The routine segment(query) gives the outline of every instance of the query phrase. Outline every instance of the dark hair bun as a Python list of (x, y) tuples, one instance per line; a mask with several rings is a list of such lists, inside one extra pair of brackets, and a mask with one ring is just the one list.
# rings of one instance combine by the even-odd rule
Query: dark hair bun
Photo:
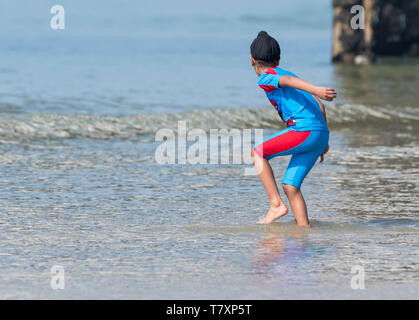
[(269, 34), (265, 31), (261, 31), (258, 33), (258, 37), (265, 36), (266, 36)]
[(254, 59), (265, 62), (271, 65), (277, 64), (280, 58), (280, 47), (277, 41), (272, 37), (265, 31), (260, 31), (256, 39), (254, 39), (250, 47), (251, 55)]

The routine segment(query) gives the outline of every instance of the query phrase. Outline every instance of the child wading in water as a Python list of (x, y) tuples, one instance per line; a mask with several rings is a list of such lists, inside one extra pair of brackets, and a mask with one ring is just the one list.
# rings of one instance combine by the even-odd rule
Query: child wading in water
[(319, 98), (330, 101), (337, 97), (334, 89), (316, 86), (301, 79), (292, 73), (278, 67), (280, 56), (280, 48), (278, 42), (264, 31), (261, 31), (251, 45), (251, 63), (256, 73), (259, 77), (258, 84), (265, 92), (268, 98), (288, 127), (269, 137), (252, 148), (252, 158), (256, 169), (269, 198), (270, 208), (261, 223), (267, 224), (272, 222), (288, 213), (288, 209), (280, 196), (271, 167), (268, 160), (278, 156), (292, 155), (282, 183), (284, 191), (288, 199), (297, 224), (301, 226), (309, 226), (306, 204), (300, 189), (302, 182), (319, 157), (321, 163), (328, 150), (329, 130), (327, 126), (325, 109)]

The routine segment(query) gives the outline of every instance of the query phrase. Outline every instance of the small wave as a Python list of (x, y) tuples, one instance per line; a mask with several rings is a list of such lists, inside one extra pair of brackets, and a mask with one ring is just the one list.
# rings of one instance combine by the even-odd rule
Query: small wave
[[(187, 129), (200, 128), (205, 130), (214, 129), (250, 128), (279, 129), (284, 127), (278, 116), (272, 108), (222, 108), (207, 110), (192, 110), (180, 113), (150, 114), (140, 114), (129, 116), (81, 115), (49, 114), (44, 113), (14, 114), (4, 113), (0, 123), (0, 136), (2, 140), (31, 139), (48, 138), (53, 139), (80, 138), (106, 139), (113, 138), (127, 138), (156, 133), (159, 129), (166, 128), (176, 131), (179, 120), (187, 121)], [(416, 125), (419, 120), (418, 108), (397, 108), (389, 106), (376, 107), (351, 104), (331, 104), (327, 105), (328, 120), (330, 127), (352, 127), (357, 124), (376, 123), (382, 125), (388, 123), (399, 123)]]

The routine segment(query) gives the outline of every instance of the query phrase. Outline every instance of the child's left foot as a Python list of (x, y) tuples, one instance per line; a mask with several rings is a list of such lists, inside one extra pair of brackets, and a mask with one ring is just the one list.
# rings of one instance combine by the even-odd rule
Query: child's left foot
[(263, 221), (260, 221), (260, 223), (264, 224), (268, 224), (273, 222), (279, 218), (286, 215), (288, 213), (288, 209), (283, 202), (281, 205), (277, 206), (271, 206)]

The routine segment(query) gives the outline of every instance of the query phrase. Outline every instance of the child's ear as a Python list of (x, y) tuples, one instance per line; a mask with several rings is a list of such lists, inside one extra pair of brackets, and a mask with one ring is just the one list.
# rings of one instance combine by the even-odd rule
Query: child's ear
[(256, 63), (255, 59), (251, 56), (250, 57), (251, 65), (254, 66), (256, 65)]

